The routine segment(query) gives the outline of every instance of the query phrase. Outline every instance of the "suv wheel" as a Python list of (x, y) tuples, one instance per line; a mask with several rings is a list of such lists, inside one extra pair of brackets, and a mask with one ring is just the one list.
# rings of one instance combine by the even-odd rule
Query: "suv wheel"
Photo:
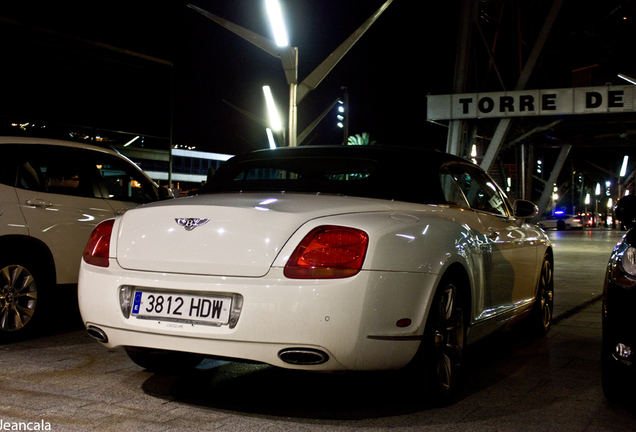
[(4, 259), (0, 264), (0, 339), (5, 339), (23, 335), (35, 326), (41, 314), (42, 304), (38, 297), (44, 284), (44, 280), (39, 277), (39, 270), (31, 263), (19, 260), (12, 260), (8, 262)]

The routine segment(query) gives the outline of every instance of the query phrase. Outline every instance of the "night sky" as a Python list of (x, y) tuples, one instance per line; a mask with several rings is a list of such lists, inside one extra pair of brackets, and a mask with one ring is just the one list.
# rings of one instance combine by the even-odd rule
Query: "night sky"
[[(437, 6), (428, 10), (395, 0), (380, 18), (315, 90), (299, 104), (299, 133), (337, 98), (343, 95), (341, 87), (346, 86), (349, 94), (350, 134), (366, 132), (379, 141), (392, 144), (414, 139), (425, 140), (426, 131), (439, 131), (438, 137), (444, 141), (445, 129), (425, 123), (425, 99), (428, 92), (449, 92), (452, 81), (452, 66), (446, 46), (456, 38), (456, 12), (447, 6)], [(179, 54), (182, 74), (177, 89), (178, 106), (190, 105), (190, 109), (177, 111), (177, 123), (190, 121), (211, 126), (203, 135), (212, 142), (227, 141), (235, 148), (262, 148), (267, 145), (262, 127), (229, 107), (223, 99), (266, 119), (265, 107), (261, 86), (270, 85), (281, 110), (286, 112), (289, 92), (280, 61), (189, 8), (183, 15), (184, 21), (191, 24), (181, 35), (185, 51)], [(358, 27), (382, 5), (383, 1), (296, 0), (284, 2), (289, 35), (292, 45), (299, 48), (299, 81), (303, 80), (312, 71)], [(193, 4), (267, 37), (272, 37), (261, 1), (235, 1), (195, 0)], [(335, 143), (342, 141), (342, 132), (335, 127), (335, 112), (327, 116), (309, 139), (313, 143)], [(193, 139), (189, 131), (182, 129), (176, 134), (179, 141)], [(450, 27), (427, 27), (424, 23), (446, 21)]]
[[(25, 24), (170, 61), (174, 64), (173, 143), (232, 154), (269, 146), (262, 126), (230, 107), (225, 100), (265, 119), (267, 114), (261, 86), (270, 85), (285, 120), (289, 93), (280, 60), (273, 57), (186, 6), (190, 3), (267, 37), (272, 38), (263, 2), (259, 0), (121, 1), (78, 1), (40, 2), (26, 0), (0, 6), (0, 16)], [(427, 93), (447, 93), (451, 89), (459, 2), (427, 2), (426, 8), (419, 3), (396, 0), (318, 87), (299, 104), (299, 133), (337, 98), (343, 95), (341, 87), (346, 86), (349, 94), (350, 134), (370, 133), (372, 138), (387, 144), (421, 141), (434, 148), (445, 148), (445, 128), (426, 123), (425, 100)], [(168, 69), (160, 67), (154, 93), (140, 90), (143, 84), (127, 89), (136, 78), (126, 79), (123, 72), (108, 74), (109, 65), (99, 67), (98, 78), (82, 86), (78, 84), (88, 74), (81, 64), (74, 66), (78, 78), (71, 80), (57, 54), (44, 53), (44, 68), (53, 70), (48, 91), (48, 111), (67, 112), (67, 117), (56, 121), (83, 125), (90, 122), (109, 130), (148, 131), (148, 135), (167, 136), (169, 118), (163, 97), (170, 92), (164, 86), (170, 79)], [(340, 0), (282, 0), (291, 45), (299, 48), (299, 82), (303, 79), (383, 4), (383, 0), (346, 1)], [(313, 144), (342, 142), (342, 131), (335, 127), (335, 112), (326, 118), (308, 139)], [(81, 94), (89, 89), (99, 95), (92, 118), (82, 117), (87, 111), (76, 103), (88, 99)], [(36, 59), (19, 57), (15, 63), (33, 62), (27, 73), (33, 75), (31, 82), (42, 81), (40, 64)], [(20, 92), (13, 95), (17, 112), (32, 113), (33, 104), (26, 104)], [(46, 50), (48, 43), (42, 42), (36, 45), (35, 56)], [(1, 114), (12, 114), (16, 111), (4, 105)], [(23, 79), (25, 71), (18, 71), (12, 80)], [(50, 87), (66, 87), (71, 90), (54, 92)], [(17, 44), (30, 43), (27, 38), (16, 38)], [(47, 112), (37, 112), (36, 118), (47, 118)], [(18, 27), (4, 24), (12, 32)], [(71, 100), (74, 107), (62, 108)], [(69, 81), (59, 86), (57, 79)]]
[[(199, 149), (234, 154), (268, 146), (264, 127), (230, 107), (224, 100), (266, 119), (262, 85), (270, 85), (285, 120), (289, 92), (280, 61), (186, 6), (190, 3), (262, 35), (272, 38), (262, 0), (174, 0), (167, 2), (144, 0), (61, 0), (53, 2), (22, 0), (0, 4), (0, 30), (5, 67), (0, 69), (0, 117), (14, 117), (30, 120), (168, 138), (172, 124), (173, 144), (195, 146)], [(426, 122), (426, 95), (452, 93), (461, 0), (428, 2), (396, 0), (318, 87), (299, 104), (299, 133), (348, 87), (350, 134), (368, 133), (382, 144), (414, 144), (445, 150), (446, 128)], [(594, 71), (598, 83), (615, 81), (616, 72), (634, 75), (633, 0), (610, 0), (603, 2), (566, 1), (528, 88), (571, 87), (573, 69), (598, 64)], [(381, 0), (281, 0), (291, 43), (299, 48), (299, 78), (300, 82), (385, 2)], [(523, 34), (512, 35), (514, 16), (507, 15), (497, 37), (496, 57), (506, 88), (513, 89), (518, 75), (518, 56), (527, 56), (552, 0), (522, 2), (483, 2), (479, 22), (488, 40), (493, 40), (499, 13), (519, 14)], [(468, 90), (501, 91), (501, 85), (485, 62), (485, 49), (476, 32), (473, 36), (474, 71), (468, 79)], [(334, 114), (328, 116), (307, 140), (312, 144), (341, 142), (342, 132), (335, 127)], [(172, 63), (170, 67), (158, 61), (139, 60), (136, 53)], [(109, 45), (117, 50), (95, 47), (95, 42)]]

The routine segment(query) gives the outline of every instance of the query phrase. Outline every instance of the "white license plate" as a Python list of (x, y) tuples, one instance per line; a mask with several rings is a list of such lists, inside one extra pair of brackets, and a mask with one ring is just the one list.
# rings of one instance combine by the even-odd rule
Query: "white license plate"
[(138, 318), (153, 319), (162, 319), (172, 321), (218, 325), (228, 324), (232, 298), (219, 296), (206, 296), (140, 291), (135, 291), (132, 311), (132, 315)]

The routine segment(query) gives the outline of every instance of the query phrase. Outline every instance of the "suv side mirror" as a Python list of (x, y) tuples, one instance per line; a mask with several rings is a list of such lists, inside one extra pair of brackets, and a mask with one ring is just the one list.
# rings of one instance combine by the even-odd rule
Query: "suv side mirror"
[(624, 197), (619, 200), (614, 208), (614, 212), (617, 219), (623, 223), (629, 230), (636, 225), (636, 195), (629, 195)]
[(161, 185), (158, 189), (158, 197), (160, 201), (174, 198), (174, 195), (172, 189), (167, 187), (161, 187)]
[(538, 214), (538, 208), (533, 202), (526, 200), (515, 200), (513, 206), (513, 216), (517, 218), (532, 218)]

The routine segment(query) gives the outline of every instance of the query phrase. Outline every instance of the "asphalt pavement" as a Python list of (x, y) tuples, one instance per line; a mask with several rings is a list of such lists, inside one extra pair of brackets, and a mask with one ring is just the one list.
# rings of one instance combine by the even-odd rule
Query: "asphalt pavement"
[(0, 345), (0, 430), (35, 430), (74, 431), (375, 431), (636, 431), (636, 408), (632, 405), (613, 405), (604, 399), (600, 383), (601, 306), (600, 299), (604, 270), (612, 248), (623, 233), (609, 229), (586, 232), (551, 232), (555, 253), (555, 322), (547, 337), (531, 338), (509, 329), (471, 347), (469, 353), (471, 361), (465, 388), (456, 403), (441, 409), (425, 405), (417, 397), (424, 389), (413, 388), (402, 373), (319, 374), (289, 371), (268, 366), (208, 361), (190, 373), (176, 376), (152, 374), (133, 364), (121, 349), (107, 350), (85, 334), (70, 296), (66, 311), (60, 310), (59, 326), (49, 328), (48, 333), (23, 342)]

